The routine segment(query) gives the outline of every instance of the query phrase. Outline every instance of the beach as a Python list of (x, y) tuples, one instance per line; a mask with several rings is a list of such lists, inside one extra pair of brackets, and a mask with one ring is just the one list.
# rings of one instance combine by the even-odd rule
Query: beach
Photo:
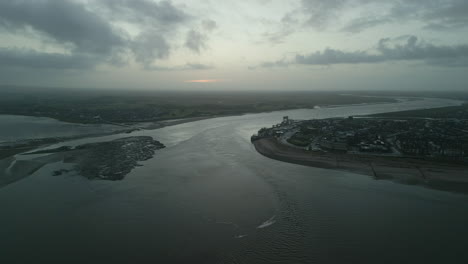
[(468, 192), (468, 166), (462, 163), (436, 162), (432, 160), (425, 160), (412, 158), (392, 157), (338, 153), (324, 152), (313, 152), (285, 145), (281, 143), (274, 137), (270, 137), (257, 140), (253, 142), (256, 150), (261, 154), (272, 159), (297, 164), (314, 167), (344, 171), (371, 176), (377, 179), (387, 179), (406, 184), (416, 184), (426, 186), (431, 188), (463, 192)]

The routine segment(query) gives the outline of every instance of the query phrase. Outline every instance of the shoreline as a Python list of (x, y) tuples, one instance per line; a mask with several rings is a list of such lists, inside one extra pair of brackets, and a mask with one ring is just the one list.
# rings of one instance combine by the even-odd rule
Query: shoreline
[[(271, 112), (305, 109), (310, 109), (308, 108), (292, 108), (288, 109), (259, 112), (249, 112), (234, 114), (205, 116), (171, 119), (156, 121), (141, 122), (120, 124), (112, 124), (115, 126), (123, 126), (127, 129), (117, 130), (110, 132), (95, 133), (80, 135), (65, 137), (59, 137), (28, 139), (13, 141), (0, 142), (0, 146), (6, 144), (6, 145), (11, 144), (12, 145), (19, 144), (30, 141), (48, 141), (43, 143), (38, 142), (38, 143), (25, 146), (23, 144), (22, 146), (9, 149), (0, 149), (0, 160), (11, 158), (18, 154), (26, 153), (33, 150), (55, 144), (72, 140), (82, 139), (128, 133), (139, 130), (153, 130), (176, 125), (209, 119), (224, 117), (241, 116), (250, 114), (273, 113)], [(389, 102), (373, 102), (371, 103), (367, 103), (343, 105), (325, 105), (319, 108), (331, 108), (343, 106), (364, 105), (384, 104)], [(89, 123), (77, 123), (65, 121), (51, 117), (45, 116), (23, 115), (17, 115), (21, 116), (43, 118), (48, 118), (62, 122), (73, 124), (87, 125)], [(96, 125), (109, 125), (109, 123), (96, 123)], [(13, 114), (3, 114), (6, 115), (15, 115)], [(425, 99), (423, 96), (419, 99)], [(0, 166), (0, 171), (3, 169)]]
[[(201, 119), (232, 116), (240, 116), (248, 114), (254, 114), (269, 113), (273, 112), (303, 109), (315, 109), (316, 107), (325, 108), (331, 108), (343, 106), (384, 104), (389, 103), (398, 103), (400, 98), (383, 96), (370, 96), (354, 95), (350, 94), (348, 96), (381, 98), (382, 100), (378, 101), (357, 103), (342, 103), (321, 105), (317, 104), (312, 107), (303, 107), (299, 108), (293, 107), (280, 108), (271, 110), (245, 111), (240, 110), (229, 113), (223, 114), (202, 115), (177, 118), (162, 118), (150, 120), (144, 120), (134, 121), (130, 120), (117, 122), (104, 120), (103, 119), (97, 122), (80, 122), (74, 119), (69, 119), (59, 118), (54, 116), (29, 113), (1, 112), (0, 115), (21, 116), (44, 118), (48, 118), (63, 122), (72, 124), (91, 125), (110, 125), (126, 127), (132, 127), (147, 123), (162, 123), (188, 119)], [(417, 97), (420, 99), (426, 99), (426, 97)], [(401, 97), (402, 99), (407, 97)]]
[(163, 144), (149, 136), (134, 136), (95, 143), (82, 144), (73, 148), (67, 147), (62, 147), (22, 154), (23, 155), (31, 155), (33, 158), (26, 160), (16, 159), (12, 157), (0, 160), (0, 169), (2, 169), (3, 175), (0, 179), (0, 188), (29, 176), (49, 163), (60, 162), (64, 164), (75, 164), (71, 169), (62, 169), (54, 171), (52, 176), (58, 176), (70, 172), (74, 172), (83, 177), (90, 179), (112, 180), (110, 181), (121, 180), (136, 167), (139, 166), (139, 162), (152, 158), (159, 149), (166, 148)]
[(360, 174), (370, 176), (377, 180), (391, 180), (400, 183), (414, 185), (419, 185), (434, 189), (457, 192), (468, 193), (468, 166), (460, 164), (447, 163), (430, 161), (412, 158), (390, 157), (384, 157), (364, 155), (331, 153), (330, 152), (324, 153), (313, 152), (287, 146), (278, 142), (276, 138), (272, 137), (255, 140), (253, 144), (257, 152), (264, 156), (276, 160), (301, 165), (319, 168), (336, 170)]
[[(92, 138), (104, 136), (124, 134), (131, 134), (131, 132), (138, 130), (154, 130), (169, 126), (209, 119), (216, 118), (234, 116), (242, 116), (250, 113), (241, 113), (243, 114), (229, 115), (219, 115), (196, 117), (168, 120), (156, 122), (150, 122), (134, 124), (134, 127), (128, 127), (130, 128), (109, 132), (97, 133), (66, 137), (60, 137), (24, 140), (8, 142), (1, 142), (7, 146), (12, 143), (14, 147), (0, 149), (0, 175), (4, 174), (6, 171), (15, 160), (15, 156), (39, 149), (46, 148), (51, 145), (79, 139)], [(364, 174), (371, 175), (368, 167), (361, 165), (357, 167), (355, 163), (353, 168), (344, 170)], [(316, 159), (316, 167), (321, 167), (326, 168), (337, 169), (337, 167), (330, 163), (330, 158), (321, 161)], [(286, 162), (298, 163), (287, 158)], [(365, 105), (374, 105), (380, 103), (368, 103)], [(310, 164), (310, 160), (305, 165)], [(380, 172), (378, 176), (383, 176)], [(268, 111), (272, 113), (277, 111)], [(290, 109), (294, 111), (298, 109)]]
[[(129, 134), (134, 131), (141, 130), (152, 130), (159, 129), (164, 127), (177, 125), (216, 117), (204, 117), (180, 119), (168, 121), (156, 122), (150, 124), (150, 127), (140, 128), (132, 128), (110, 132), (97, 133), (66, 137), (45, 138), (33, 139), (28, 139), (11, 142), (1, 142), (1, 144), (19, 144), (19, 146), (5, 149), (0, 149), (0, 188), (9, 183), (17, 181), (33, 173), (45, 165), (52, 162), (58, 162), (60, 159), (55, 158), (60, 155), (47, 155), (38, 159), (34, 162), (20, 161), (21, 166), (24, 168), (20, 175), (14, 175), (8, 171), (18, 160), (14, 157), (17, 155), (27, 155), (29, 152), (63, 142), (81, 139), (105, 136), (128, 133)], [(23, 144), (28, 144), (28, 140), (30, 145), (20, 145)]]
[[(0, 160), (7, 159), (16, 155), (26, 153), (33, 150), (55, 144), (68, 141), (97, 137), (107, 136), (126, 133), (130, 134), (134, 131), (143, 130), (153, 130), (176, 125), (208, 119), (218, 117), (217, 115), (212, 117), (201, 117), (195, 118), (177, 119), (158, 122), (153, 122), (149, 124), (145, 127), (130, 127), (126, 129), (119, 130), (108, 132), (86, 134), (73, 136), (63, 137), (37, 138), (3, 142), (0, 142), (0, 146), (5, 144), (5, 146), (10, 145), (14, 147), (7, 149), (0, 149)], [(13, 153), (10, 155), (4, 154), (6, 153)]]

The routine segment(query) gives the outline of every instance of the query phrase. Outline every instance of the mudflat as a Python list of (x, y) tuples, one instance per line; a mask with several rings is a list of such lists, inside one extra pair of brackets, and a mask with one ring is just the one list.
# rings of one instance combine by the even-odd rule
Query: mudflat
[(256, 149), (260, 154), (273, 159), (291, 163), (320, 168), (339, 170), (372, 176), (376, 179), (387, 179), (406, 184), (416, 184), (425, 186), (430, 188), (468, 193), (468, 165), (462, 163), (450, 162), (438, 162), (431, 160), (426, 160), (413, 158), (391, 157), (323, 152), (313, 152), (281, 144), (275, 137), (270, 137), (257, 140), (253, 142)]

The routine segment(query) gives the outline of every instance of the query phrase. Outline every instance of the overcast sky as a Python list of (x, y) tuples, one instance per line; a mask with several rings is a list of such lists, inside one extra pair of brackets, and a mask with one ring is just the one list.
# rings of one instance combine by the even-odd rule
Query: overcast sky
[(178, 89), (319, 90), (372, 89), (459, 90), (468, 89), (468, 0), (252, 0), (248, 1), (234, 0), (167, 1), (135, 0), (0, 0), (0, 84), (100, 88), (162, 89), (167, 90)]

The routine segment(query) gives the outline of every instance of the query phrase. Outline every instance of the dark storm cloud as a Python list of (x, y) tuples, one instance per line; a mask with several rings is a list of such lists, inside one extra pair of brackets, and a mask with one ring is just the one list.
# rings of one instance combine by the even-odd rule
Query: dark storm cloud
[[(124, 64), (128, 55), (133, 55), (134, 60), (147, 68), (156, 60), (169, 58), (171, 47), (170, 38), (183, 26), (189, 24), (192, 17), (168, 1), (157, 2), (148, 0), (91, 0), (87, 2), (82, 2), (59, 0), (18, 0), (16, 1), (0, 1), (0, 29), (6, 30), (14, 34), (21, 34), (44, 41), (51, 41), (67, 50), (66, 54), (50, 53), (43, 53), (32, 50), (26, 51), (13, 48), (2, 50), (2, 56), (8, 59), (11, 65), (29, 67), (60, 68), (78, 68), (93, 67), (101, 63), (120, 65)], [(122, 29), (117, 28), (113, 22), (123, 22), (135, 24), (142, 31), (138, 36), (132, 37)], [(191, 37), (192, 48), (200, 51), (205, 45), (203, 35), (197, 39), (196, 35)], [(217, 25), (209, 22), (207, 26), (212, 28)], [(34, 60), (44, 60), (41, 62), (34, 62)]]
[[(367, 15), (362, 15), (344, 26), (343, 30), (356, 33), (368, 28), (388, 23), (400, 23), (411, 20), (419, 21), (425, 24), (425, 29), (441, 30), (445, 30), (464, 27), (468, 27), (468, 1), (464, 0), (414, 0), (410, 1), (392, 0), (330, 0), (326, 1), (320, 0), (301, 0), (301, 10), (295, 10), (306, 16), (305, 25), (321, 30), (341, 19), (343, 13), (352, 8), (372, 5)], [(291, 16), (291, 13), (286, 14)]]
[(297, 55), (290, 61), (284, 59), (273, 62), (266, 62), (260, 65), (260, 67), (272, 67), (285, 66), (293, 64), (314, 65), (352, 64), (373, 63), (377, 63), (391, 61), (424, 61), (428, 64), (443, 66), (467, 66), (466, 62), (468, 58), (468, 45), (446, 46), (438, 46), (428, 43), (421, 42), (414, 36), (406, 36), (406, 41), (402, 44), (399, 43), (401, 38), (394, 39), (386, 38), (379, 41), (373, 53), (366, 51), (353, 51), (351, 52), (328, 48), (323, 51), (319, 51), (305, 55)]
[(83, 54), (77, 54), (67, 55), (56, 53), (42, 53), (30, 50), (7, 48), (0, 48), (0, 67), (14, 67), (37, 68), (66, 69), (86, 69), (92, 67), (97, 63), (98, 59), (97, 57)]

